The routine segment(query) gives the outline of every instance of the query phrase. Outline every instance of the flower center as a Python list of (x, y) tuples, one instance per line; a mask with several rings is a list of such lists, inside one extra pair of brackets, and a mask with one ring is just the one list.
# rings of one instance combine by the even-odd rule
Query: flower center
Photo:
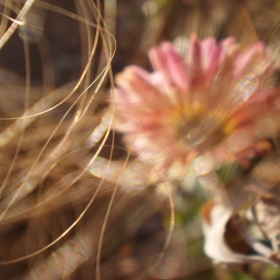
[(223, 111), (223, 113), (214, 111), (200, 104), (192, 104), (192, 106), (186, 106), (175, 109), (172, 113), (172, 115), (168, 121), (173, 128), (174, 128), (175, 136), (178, 140), (186, 145), (188, 149), (195, 149), (202, 153), (210, 147), (214, 146), (224, 140), (231, 132), (235, 126), (233, 120), (227, 117)]

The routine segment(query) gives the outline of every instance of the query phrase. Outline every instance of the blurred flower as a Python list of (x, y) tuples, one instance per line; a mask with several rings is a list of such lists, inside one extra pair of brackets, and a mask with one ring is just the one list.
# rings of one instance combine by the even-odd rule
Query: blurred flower
[(242, 227), (240, 222), (229, 207), (221, 204), (214, 204), (210, 202), (203, 208), (203, 215), (204, 219), (202, 225), (205, 237), (204, 250), (207, 255), (214, 260), (221, 263), (237, 264), (240, 263), (259, 262), (272, 263), (279, 264), (279, 260), (271, 248), (252, 238), (247, 234), (246, 230)]
[(125, 141), (130, 149), (152, 164), (161, 174), (178, 177), (184, 175), (187, 165), (193, 167), (197, 174), (203, 174), (230, 162), (235, 160), (243, 150), (247, 149), (260, 140), (260, 134), (256, 130), (260, 112), (268, 111), (267, 106), (275, 106), (276, 88), (266, 86), (267, 82), (273, 75), (275, 67), (262, 42), (258, 43), (243, 51), (233, 38), (228, 38), (218, 43), (212, 36), (201, 41), (194, 34), (190, 39), (188, 51), (185, 58), (177, 51), (171, 42), (163, 42), (160, 46), (150, 49), (149, 56), (155, 71), (151, 74), (136, 66), (129, 66), (121, 73), (116, 76), (116, 83), (118, 87), (115, 91), (115, 98), (116, 110), (114, 126), (117, 131), (124, 133)]

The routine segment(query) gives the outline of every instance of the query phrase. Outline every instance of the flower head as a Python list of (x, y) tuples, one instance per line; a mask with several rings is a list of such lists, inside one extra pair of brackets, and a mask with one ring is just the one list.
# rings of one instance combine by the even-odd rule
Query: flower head
[[(210, 169), (216, 168), (233, 160), (244, 150), (248, 148), (258, 140), (258, 134), (254, 129), (261, 112), (268, 106), (268, 100), (274, 100), (277, 91), (272, 87), (267, 87), (266, 83), (274, 72), (275, 68), (262, 42), (258, 43), (243, 51), (233, 38), (228, 38), (218, 43), (212, 36), (201, 41), (194, 35), (190, 39), (188, 51), (184, 58), (178, 51), (171, 42), (163, 42), (160, 46), (150, 49), (149, 56), (155, 72), (149, 73), (136, 66), (129, 66), (121, 73), (116, 76), (116, 82), (118, 87), (115, 92), (116, 113), (114, 126), (117, 131), (124, 133), (126, 142), (129, 148), (151, 163), (162, 174), (183, 175), (187, 165), (194, 165), (196, 169), (206, 168), (206, 171), (197, 171), (203, 173)], [(210, 162), (210, 167), (205, 167)]]

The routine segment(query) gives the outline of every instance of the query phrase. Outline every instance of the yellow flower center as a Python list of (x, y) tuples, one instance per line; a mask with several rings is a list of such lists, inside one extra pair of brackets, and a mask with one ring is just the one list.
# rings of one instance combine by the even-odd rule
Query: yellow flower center
[(177, 139), (185, 144), (190, 149), (194, 148), (202, 152), (219, 143), (229, 136), (229, 135), (236, 126), (234, 120), (224, 112), (216, 111), (212, 109), (208, 109), (205, 105), (198, 103), (194, 103), (190, 106), (177, 106), (172, 110), (171, 114), (167, 116), (167, 121), (168, 125), (174, 129), (174, 134)]

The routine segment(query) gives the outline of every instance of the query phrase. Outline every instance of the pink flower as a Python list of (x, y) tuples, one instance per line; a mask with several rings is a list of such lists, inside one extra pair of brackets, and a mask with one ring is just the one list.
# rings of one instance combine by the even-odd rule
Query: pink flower
[(125, 141), (130, 149), (149, 162), (162, 174), (177, 177), (184, 174), (187, 166), (192, 166), (198, 174), (202, 174), (235, 160), (241, 153), (263, 138), (257, 129), (260, 125), (258, 120), (264, 112), (268, 112), (267, 108), (274, 107), (279, 103), (275, 88), (265, 86), (268, 80), (274, 72), (275, 68), (262, 42), (258, 43), (243, 51), (233, 38), (228, 38), (218, 43), (212, 36), (201, 41), (195, 35), (190, 38), (189, 48), (185, 58), (181, 55), (170, 42), (163, 42), (160, 46), (152, 48), (148, 54), (155, 71), (151, 74), (136, 66), (129, 66), (121, 73), (116, 76), (117, 87), (114, 97), (116, 108), (114, 127), (118, 131), (123, 133)]

